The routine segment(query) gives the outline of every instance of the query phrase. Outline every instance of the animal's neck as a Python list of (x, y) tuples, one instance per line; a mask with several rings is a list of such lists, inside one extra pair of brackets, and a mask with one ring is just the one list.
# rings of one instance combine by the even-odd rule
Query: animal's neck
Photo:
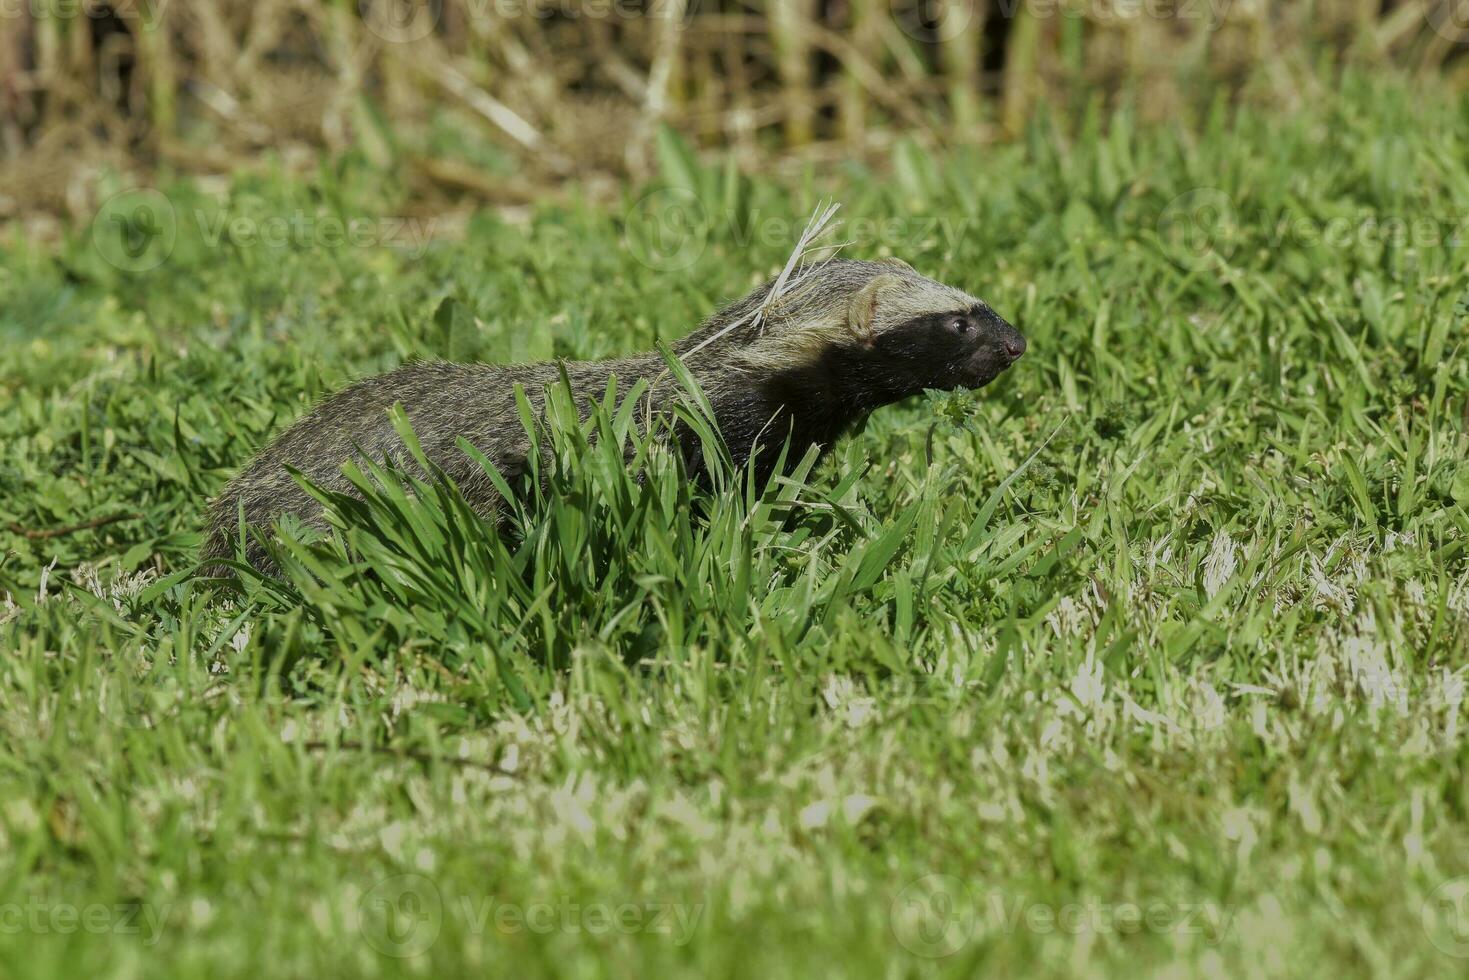
[(876, 408), (904, 397), (908, 392), (898, 392), (865, 351), (832, 347), (809, 364), (770, 372), (731, 369), (730, 363), (697, 363), (692, 372), (705, 391), (723, 436), (737, 465), (756, 455), (762, 474), (768, 475), (785, 440), (789, 437), (788, 465), (798, 462), (814, 444), (824, 454), (839, 436)]

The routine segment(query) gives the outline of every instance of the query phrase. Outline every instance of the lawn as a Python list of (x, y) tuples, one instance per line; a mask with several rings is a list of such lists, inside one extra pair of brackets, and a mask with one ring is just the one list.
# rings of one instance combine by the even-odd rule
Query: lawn
[[(1100, 108), (1040, 117), (1015, 144), (932, 153), (902, 143), (879, 174), (853, 164), (772, 178), (744, 174), (663, 138), (660, 182), (608, 205), (575, 195), (524, 216), (418, 217), (393, 177), (349, 157), (302, 178), (268, 170), (206, 187), (175, 180), (118, 198), (56, 245), (0, 244), (0, 976), (257, 976), (1446, 975), (1469, 968), (1469, 755), (1463, 696), (1469, 665), (1469, 105), (1445, 90), (1350, 75), (1292, 108), (1216, 112), (1158, 127)], [(595, 358), (654, 348), (780, 268), (808, 215), (825, 199), (841, 201), (846, 256), (893, 255), (985, 298), (1028, 335), (1027, 357), (982, 392), (929, 395), (880, 412), (801, 478), (761, 489), (739, 479), (704, 495), (653, 445), (628, 473), (607, 437), (588, 448), (568, 426), (553, 498), (532, 503), (503, 539), (466, 520), (450, 494), (387, 484), (333, 508), (347, 533), (318, 540), (286, 528), (283, 577), (223, 590), (190, 577), (206, 501), (269, 435), (338, 385), (411, 359)]]

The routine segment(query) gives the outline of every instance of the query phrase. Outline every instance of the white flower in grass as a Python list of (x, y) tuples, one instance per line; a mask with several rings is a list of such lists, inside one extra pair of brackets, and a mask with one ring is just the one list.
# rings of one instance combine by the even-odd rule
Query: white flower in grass
[(1256, 829), (1256, 815), (1246, 808), (1235, 807), (1227, 810), (1220, 816), (1220, 828), (1225, 839), (1235, 844), (1235, 858), (1241, 866), (1248, 864), (1249, 858), (1258, 841), (1258, 833)]
[(1334, 608), (1344, 613), (1351, 613), (1355, 606), (1352, 593), (1341, 583), (1327, 576), (1322, 564), (1313, 557), (1310, 571), (1313, 587), (1315, 608), (1325, 610)]
[(1442, 668), (1440, 676), (1440, 682), (1437, 701), (1443, 708), (1447, 716), (1448, 732), (1450, 736), (1457, 731), (1459, 712), (1464, 701), (1465, 689), (1465, 675), (1462, 668), (1456, 672), (1451, 672), (1446, 668)]
[(1417, 532), (1409, 531), (1403, 532), (1389, 531), (1385, 536), (1383, 548), (1383, 553), (1389, 553), (1403, 547), (1411, 547), (1417, 544)]
[(1238, 567), (1238, 547), (1227, 532), (1220, 530), (1214, 535), (1209, 553), (1205, 558), (1203, 564), (1203, 583), (1205, 591), (1212, 599), (1232, 577)]
[(823, 686), (822, 697), (835, 716), (841, 719), (848, 728), (859, 728), (875, 717), (877, 704), (874, 698), (860, 695), (856, 686), (849, 676), (830, 675)]
[(49, 565), (43, 566), (41, 570), (37, 594), (37, 604), (42, 605), (47, 601), (48, 593), (49, 576), (59, 560), (59, 558), (53, 558)]
[(1193, 693), (1191, 709), (1198, 730), (1213, 730), (1223, 727), (1227, 720), (1228, 709), (1224, 699), (1215, 688), (1206, 681), (1196, 680), (1189, 683)]
[(1078, 666), (1069, 686), (1069, 690), (1075, 702), (1062, 701), (1062, 713), (1074, 712), (1078, 713), (1095, 711), (1104, 704), (1106, 696), (1106, 687), (1103, 664), (1098, 661), (1093, 650)]
[(1090, 619), (1086, 609), (1071, 596), (1063, 596), (1052, 611), (1046, 616), (1046, 623), (1059, 639), (1080, 633), (1081, 629)]
[(1449, 609), (1461, 615), (1469, 615), (1469, 579), (1465, 579), (1450, 589), (1446, 604)]
[(845, 796), (838, 801), (830, 800), (820, 800), (802, 809), (798, 815), (798, 824), (805, 830), (821, 829), (828, 825), (834, 813), (840, 812), (843, 820), (850, 826), (855, 826), (869, 812), (877, 806), (877, 800), (869, 795), (857, 793)]

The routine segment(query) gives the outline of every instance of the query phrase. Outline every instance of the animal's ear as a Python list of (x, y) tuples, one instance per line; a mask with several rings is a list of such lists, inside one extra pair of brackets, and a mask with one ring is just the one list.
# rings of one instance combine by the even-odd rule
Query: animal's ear
[(898, 270), (907, 272), (917, 274), (916, 270), (908, 263), (902, 259), (895, 256), (880, 258), (878, 262), (884, 265), (890, 266)]
[(865, 285), (855, 294), (850, 302), (848, 312), (848, 326), (854, 337), (864, 345), (870, 345), (875, 337), (877, 317), (883, 293), (903, 286), (903, 281), (898, 275), (882, 274), (875, 277)]

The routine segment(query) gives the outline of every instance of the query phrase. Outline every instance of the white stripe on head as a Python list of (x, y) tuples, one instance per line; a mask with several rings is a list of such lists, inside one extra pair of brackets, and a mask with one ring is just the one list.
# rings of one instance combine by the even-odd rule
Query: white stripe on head
[(881, 276), (885, 284), (877, 287), (873, 312), (872, 333), (883, 333), (919, 317), (940, 313), (968, 311), (983, 302), (962, 291), (927, 278), (897, 259), (873, 262), (834, 259), (806, 266), (790, 277), (782, 297), (765, 307), (763, 336), (735, 354), (738, 359), (759, 370), (812, 364), (828, 346), (863, 342), (860, 329), (854, 329), (850, 313), (852, 300)]

